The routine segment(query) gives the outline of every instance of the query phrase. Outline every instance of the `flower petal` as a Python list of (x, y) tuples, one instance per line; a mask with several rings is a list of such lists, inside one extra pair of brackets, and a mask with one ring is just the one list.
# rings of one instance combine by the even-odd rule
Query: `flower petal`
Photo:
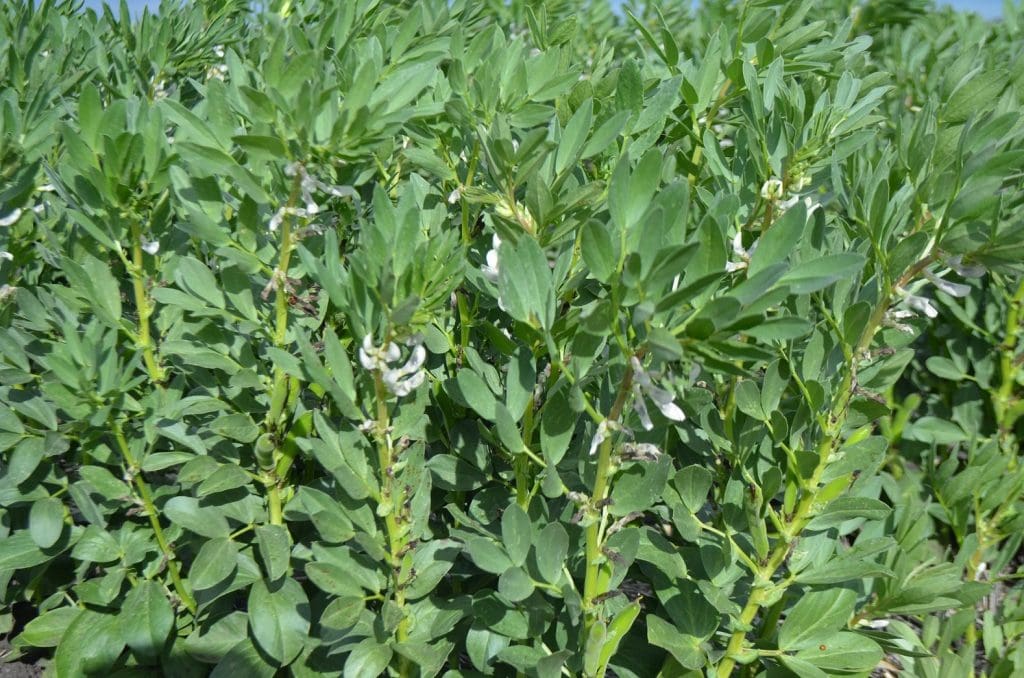
[(951, 282), (937, 276), (929, 271), (925, 271), (926, 278), (942, 291), (947, 294), (954, 297), (965, 297), (970, 294), (971, 286), (967, 285)]

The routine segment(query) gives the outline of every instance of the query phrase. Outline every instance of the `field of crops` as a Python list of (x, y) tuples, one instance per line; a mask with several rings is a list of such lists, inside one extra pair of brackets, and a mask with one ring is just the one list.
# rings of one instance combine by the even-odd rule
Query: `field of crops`
[(0, 663), (0, 675), (225, 677), (300, 676), (758, 677), (887, 676), (1012, 678), (1024, 674), (1024, 73), (1024, 11), (1008, 2), (998, 23), (915, 0), (751, 0), (659, 3), (556, 0), (215, 0), (163, 3), (157, 13), (83, 9), (81, 0), (0, 2)]

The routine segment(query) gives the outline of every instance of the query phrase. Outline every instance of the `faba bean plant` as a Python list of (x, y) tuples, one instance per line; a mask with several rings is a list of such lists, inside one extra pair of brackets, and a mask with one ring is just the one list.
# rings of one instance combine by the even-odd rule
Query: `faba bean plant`
[(57, 676), (675, 676), (1018, 676), (1024, 674), (1024, 469), (1020, 447), (1024, 406), (1024, 11), (1008, 2), (998, 23), (913, 0), (710, 0), (702, 4), (548, 0), (163, 1), (158, 11), (86, 10), (79, 0), (14, 0), (0, 5), (0, 615), (4, 659), (34, 664)]

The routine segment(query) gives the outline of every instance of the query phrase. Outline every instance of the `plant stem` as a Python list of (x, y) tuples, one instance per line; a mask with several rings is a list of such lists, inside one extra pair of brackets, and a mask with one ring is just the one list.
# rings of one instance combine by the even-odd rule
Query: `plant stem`
[(1009, 455), (1008, 464), (1011, 471), (1017, 466), (1016, 451), (1012, 443), (1012, 430), (1016, 415), (1013, 409), (1013, 390), (1017, 376), (1017, 366), (1014, 360), (1021, 328), (1021, 308), (1024, 303), (1024, 278), (1022, 278), (1016, 291), (1010, 299), (1009, 308), (1006, 318), (1004, 338), (1000, 350), (1000, 386), (992, 395), (993, 408), (998, 428), (998, 433), (1001, 451)]
[[(398, 515), (402, 501), (396, 501), (394, 485), (394, 449), (389, 432), (390, 420), (387, 402), (387, 393), (380, 370), (375, 370), (374, 380), (377, 416), (376, 431), (381, 490), (379, 512), (383, 512), (388, 539), (393, 600), (403, 613), (403, 617), (396, 630), (396, 638), (398, 642), (405, 642), (408, 638), (408, 617), (404, 615), (405, 601), (404, 586), (401, 580), (402, 562), (407, 546), (407, 529), (399, 523)], [(399, 656), (399, 675), (403, 678), (412, 674), (412, 670), (405, 656)]]
[(158, 513), (152, 499), (152, 494), (148, 485), (142, 476), (142, 472), (131, 451), (120, 422), (113, 421), (113, 430), (118, 446), (145, 508), (158, 545), (167, 563), (167, 567), (171, 577), (175, 591), (182, 602), (193, 616), (197, 613), (197, 604), (182, 580), (174, 552), (166, 538), (159, 520)]
[[(717, 678), (725, 678), (731, 675), (735, 667), (737, 658), (745, 643), (747, 630), (760, 610), (768, 601), (768, 591), (774, 575), (787, 559), (791, 546), (820, 508), (818, 496), (822, 477), (828, 465), (828, 461), (839, 444), (849, 409), (859, 357), (869, 346), (889, 306), (890, 294), (885, 294), (877, 303), (855, 347), (849, 355), (847, 369), (828, 413), (822, 436), (816, 448), (818, 462), (792, 515), (785, 522), (785, 532), (781, 534), (764, 565), (756, 576), (753, 589), (740, 615), (738, 627), (733, 631), (725, 653), (716, 672)], [(775, 587), (789, 588), (786, 584), (780, 584)]]
[[(273, 273), (271, 283), (275, 285), (275, 325), (273, 339), (274, 347), (284, 348), (287, 340), (289, 297), (287, 275), (292, 247), (292, 227), (296, 217), (289, 213), (282, 219), (279, 261)], [(270, 407), (265, 419), (265, 428), (277, 438), (284, 409), (288, 399), (289, 377), (282, 367), (276, 365), (270, 391)], [(275, 471), (267, 471), (265, 483), (267, 491), (269, 523), (275, 525), (283, 525), (283, 517), (281, 493), (282, 478)], [(287, 205), (290, 209), (296, 204), (301, 190), (302, 172), (296, 171)], [(281, 455), (281, 441), (277, 440), (278, 448), (275, 452), (275, 458)]]
[[(467, 200), (463, 197), (460, 201), (461, 205), (461, 232), (463, 245), (468, 247), (472, 238), (469, 221), (470, 213), (470, 206)], [(471, 187), (475, 176), (480, 150), (480, 141), (476, 138), (467, 169), (466, 177), (460, 190)]]
[(143, 253), (141, 240), (142, 236), (139, 224), (133, 220), (131, 224), (132, 244), (132, 264), (129, 268), (132, 277), (135, 302), (138, 315), (138, 345), (142, 349), (144, 363), (151, 380), (158, 388), (162, 388), (165, 375), (163, 370), (156, 360), (149, 322), (153, 311), (145, 287)]
[[(1024, 280), (1022, 278), (1015, 293), (1010, 297), (1003, 342), (1000, 347), (1000, 387), (992, 393), (992, 405), (997, 425), (997, 433), (1000, 449), (1007, 458), (1007, 472), (1015, 471), (1018, 463), (1013, 438), (1013, 428), (1017, 415), (1014, 411), (1013, 390), (1017, 377), (1017, 366), (1014, 361), (1021, 325), (1021, 307), (1024, 303)], [(1005, 503), (994, 512), (990, 520), (982, 515), (976, 500), (975, 505), (975, 532), (977, 536), (977, 546), (967, 562), (965, 576), (968, 581), (976, 581), (987, 549), (1003, 539), (998, 534), (998, 524), (1002, 513), (1009, 504)], [(966, 627), (965, 640), (969, 646), (975, 647), (977, 642), (977, 624), (975, 619)], [(1016, 502), (1016, 493), (1009, 496), (1009, 502)]]
[[(611, 455), (613, 447), (613, 437), (610, 431), (599, 447), (597, 468), (591, 498), (593, 505), (598, 508), (600, 517), (592, 521), (586, 528), (585, 537), (586, 572), (584, 586), (583, 605), (585, 611), (584, 628), (586, 634), (598, 618), (593, 599), (605, 593), (612, 573), (611, 565), (603, 556), (601, 551), (603, 532), (607, 511), (604, 501), (609, 490), (610, 480)], [(618, 422), (632, 385), (633, 375), (632, 369), (627, 361), (626, 371), (607, 419), (612, 422)]]

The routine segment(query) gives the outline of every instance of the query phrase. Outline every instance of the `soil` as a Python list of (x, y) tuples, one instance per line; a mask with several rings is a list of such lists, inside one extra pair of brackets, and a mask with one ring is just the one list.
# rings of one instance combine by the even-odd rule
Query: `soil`
[(0, 638), (0, 678), (36, 678), (36, 676), (42, 676), (45, 670), (44, 666), (31, 658), (27, 658), (25, 662), (14, 661), (9, 663), (4, 661), (5, 657), (10, 650), (10, 642), (5, 638)]
[(10, 644), (6, 638), (0, 639), (0, 678), (35, 678), (44, 674), (44, 668), (41, 664), (29, 661), (30, 662), (14, 661), (9, 663), (4, 662), (4, 658), (10, 650)]

